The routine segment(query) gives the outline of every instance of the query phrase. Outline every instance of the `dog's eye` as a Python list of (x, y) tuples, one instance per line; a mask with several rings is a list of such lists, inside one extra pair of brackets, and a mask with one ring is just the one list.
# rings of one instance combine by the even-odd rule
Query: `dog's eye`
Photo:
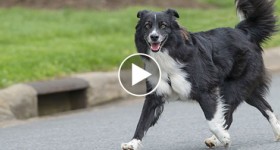
[(164, 22), (162, 22), (160, 26), (160, 29), (165, 29), (167, 26), (168, 25)]
[(152, 28), (151, 27), (151, 25), (149, 24), (145, 24), (145, 28), (148, 29)]
[(160, 27), (161, 29), (165, 29), (166, 27), (165, 23), (164, 25), (163, 23)]

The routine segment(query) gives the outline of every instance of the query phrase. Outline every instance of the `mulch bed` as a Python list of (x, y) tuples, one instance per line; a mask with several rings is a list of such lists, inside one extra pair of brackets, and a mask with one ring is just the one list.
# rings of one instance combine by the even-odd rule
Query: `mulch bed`
[(212, 7), (212, 6), (200, 3), (195, 0), (170, 0), (166, 1), (160, 0), (0, 0), (0, 7), (6, 7), (21, 6), (35, 8), (55, 9), (66, 8), (88, 9), (98, 9), (96, 10), (105, 9), (109, 10), (114, 9), (118, 9), (130, 6), (152, 6), (164, 8), (170, 8), (174, 7), (178, 8), (207, 8)]

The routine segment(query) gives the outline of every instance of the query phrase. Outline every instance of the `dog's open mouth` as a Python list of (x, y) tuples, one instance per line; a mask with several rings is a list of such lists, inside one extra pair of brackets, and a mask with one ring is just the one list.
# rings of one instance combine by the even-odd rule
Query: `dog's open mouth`
[(155, 52), (159, 51), (161, 47), (161, 43), (151, 43), (150, 45), (150, 49)]
[(158, 52), (162, 47), (165, 43), (167, 38), (166, 38), (161, 42), (157, 42), (149, 43), (148, 41), (151, 50), (154, 52)]

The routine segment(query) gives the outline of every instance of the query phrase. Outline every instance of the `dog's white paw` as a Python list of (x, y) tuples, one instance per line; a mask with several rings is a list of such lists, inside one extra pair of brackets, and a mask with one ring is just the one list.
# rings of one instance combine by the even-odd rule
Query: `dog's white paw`
[(205, 139), (205, 143), (207, 147), (212, 148), (219, 146), (223, 145), (222, 144), (216, 137), (214, 134), (212, 137)]
[(270, 111), (266, 111), (266, 112), (269, 117), (269, 121), (272, 127), (273, 131), (275, 135), (276, 141), (280, 141), (280, 122), (278, 118), (274, 113)]
[(279, 142), (280, 142), (280, 135), (276, 136), (276, 141)]
[(219, 132), (215, 132), (218, 134), (215, 136), (218, 140), (219, 141), (222, 143), (220, 144), (226, 147), (229, 147), (231, 143), (230, 137), (229, 133), (225, 130), (219, 130)]
[(276, 141), (280, 141), (280, 122), (278, 121), (277, 120), (277, 124), (274, 130), (275, 130), (274, 133), (275, 133)]
[(280, 122), (278, 119), (277, 124), (277, 126), (274, 132), (275, 132), (276, 141), (279, 142), (280, 142)]
[(124, 150), (140, 150), (141, 145), (141, 141), (136, 139), (131, 140), (130, 142), (126, 143), (122, 143), (121, 145), (121, 149)]
[(221, 139), (220, 138), (221, 144), (222, 142), (225, 147), (229, 147), (231, 143), (230, 136), (228, 132), (225, 132), (225, 133)]
[(230, 145), (230, 136), (228, 132), (221, 132), (224, 133), (220, 135), (220, 139), (219, 139), (214, 135), (211, 137), (206, 139), (205, 142), (206, 146), (208, 146), (210, 148), (221, 146), (229, 147)]

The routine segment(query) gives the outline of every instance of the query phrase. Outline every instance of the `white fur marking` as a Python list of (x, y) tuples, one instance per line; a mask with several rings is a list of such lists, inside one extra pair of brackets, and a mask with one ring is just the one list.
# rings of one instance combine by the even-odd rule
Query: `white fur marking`
[(244, 13), (240, 10), (237, 8), (237, 4), (239, 3), (239, 0), (236, 1), (237, 14), (239, 18), (240, 21), (242, 21), (246, 19)]
[[(166, 49), (164, 52), (158, 51), (160, 52), (154, 53), (155, 52), (150, 52), (150, 56), (152, 56), (158, 63), (161, 68), (162, 74), (159, 86), (156, 90), (157, 95), (164, 95), (168, 97), (171, 101), (171, 99), (176, 100), (179, 98), (182, 100), (187, 100), (189, 95), (191, 91), (191, 83), (186, 80), (186, 79), (188, 75), (186, 72), (181, 69), (184, 65), (175, 60), (171, 57), (169, 55)], [(147, 71), (152, 72), (156, 69), (150, 68), (150, 66), (152, 66), (147, 63), (149, 62), (145, 62)], [(156, 80), (152, 78), (148, 78), (148, 81), (153, 85), (151, 86), (155, 86), (155, 84)], [(170, 80), (171, 84), (171, 86), (168, 84), (168, 80)]]
[(266, 113), (269, 117), (269, 121), (272, 127), (274, 133), (276, 137), (276, 141), (280, 141), (280, 122), (277, 118), (274, 113), (268, 110), (267, 109)]
[(239, 18), (240, 21), (242, 21), (246, 19), (244, 14), (241, 12), (243, 11), (237, 10), (237, 14)]
[(191, 84), (188, 82), (186, 82), (186, 76), (188, 76), (184, 73), (179, 71), (177, 72), (179, 73), (170, 75), (170, 79), (172, 87), (172, 88), (175, 92), (179, 94), (181, 99), (187, 99), (189, 95), (191, 87)]
[(152, 35), (155, 34), (157, 35), (158, 34), (156, 28), (150, 33), (149, 37), (150, 36)]
[(226, 131), (223, 125), (225, 124), (224, 113), (225, 115), (225, 106), (222, 101), (222, 100), (221, 96), (217, 101), (217, 106), (216, 113), (214, 115), (213, 119), (209, 121), (208, 122), (209, 127), (211, 131), (218, 139), (220, 141), (225, 145), (228, 146), (230, 143), (230, 136), (227, 130)]
[[(154, 34), (154, 35), (158, 35), (156, 28), (152, 29), (154, 30), (149, 34), (149, 37)], [(155, 23), (156, 21), (156, 13), (155, 15)], [(149, 42), (151, 42), (150, 40)]]
[(140, 150), (141, 146), (141, 141), (136, 139), (131, 140), (130, 142), (126, 143), (122, 143), (121, 146), (122, 150)]
[[(146, 70), (155, 76), (151, 76), (147, 79), (152, 86), (155, 87), (157, 83), (158, 80), (157, 77), (159, 73), (157, 68), (153, 68), (155, 67), (154, 64), (148, 61), (145, 61), (145, 70)], [(172, 92), (170, 87), (168, 83), (166, 81), (165, 83), (165, 78), (167, 81), (168, 77), (166, 73), (163, 74), (162, 72), (161, 76), (162, 76), (159, 82), (161, 82), (158, 84), (160, 84), (156, 90), (156, 93), (159, 95), (167, 94), (171, 94)], [(159, 87), (160, 85), (160, 89)]]

